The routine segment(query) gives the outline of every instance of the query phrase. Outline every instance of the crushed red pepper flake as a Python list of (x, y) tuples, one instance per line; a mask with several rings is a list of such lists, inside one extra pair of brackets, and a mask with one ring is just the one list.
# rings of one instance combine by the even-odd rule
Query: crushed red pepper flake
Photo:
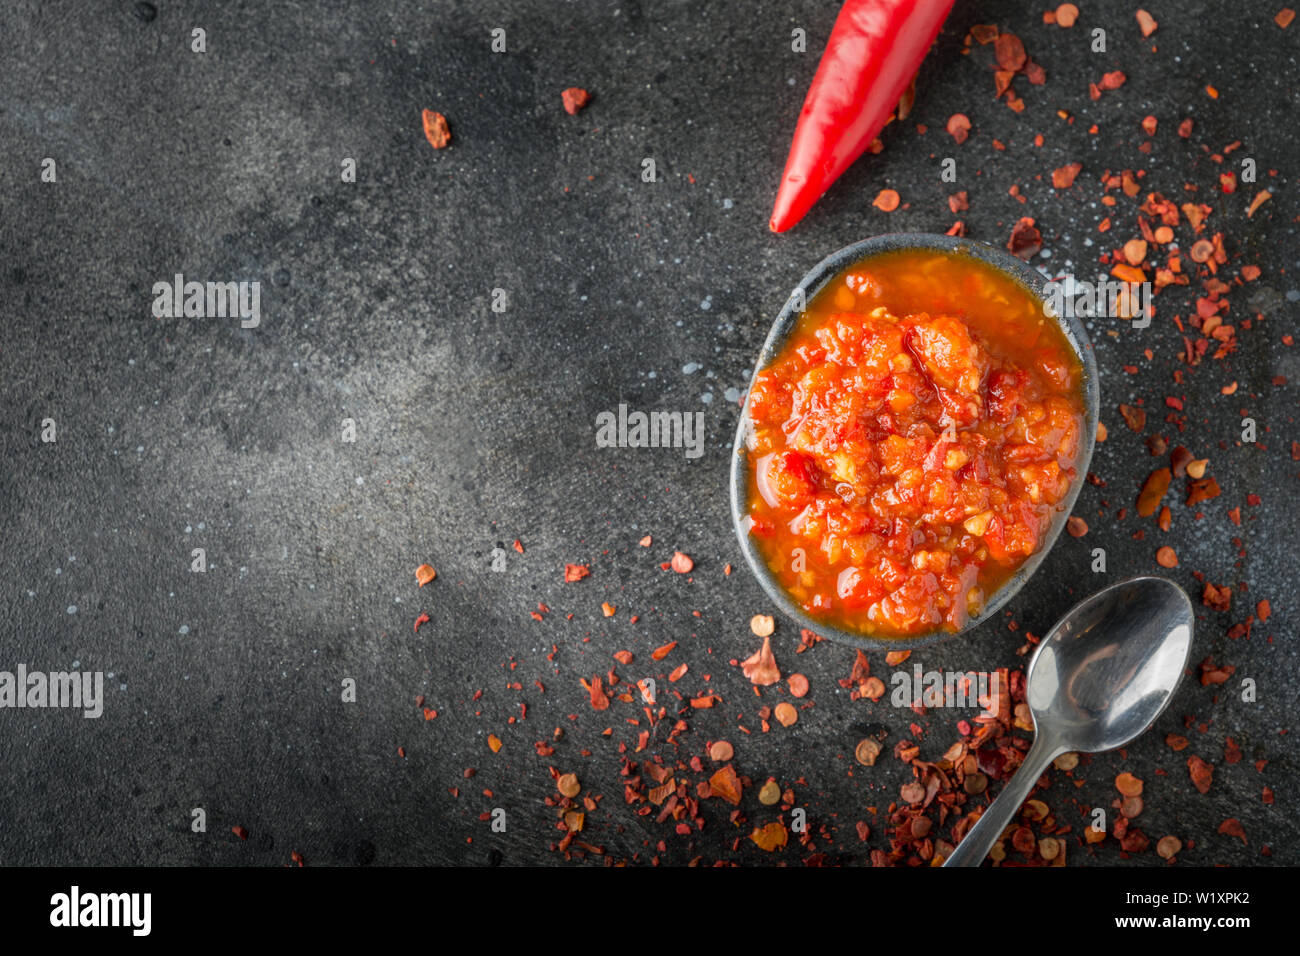
[(995, 57), (999, 65), (1004, 71), (1017, 72), (1025, 65), (1027, 55), (1023, 42), (1017, 35), (1007, 32), (1001, 32), (995, 40)]
[(788, 832), (784, 824), (778, 821), (774, 821), (760, 828), (756, 827), (750, 835), (750, 839), (758, 846), (765, 851), (772, 852), (787, 845), (788, 839)]
[(1214, 767), (1198, 756), (1188, 757), (1187, 764), (1192, 783), (1200, 793), (1204, 794), (1210, 792)]
[(1248, 844), (1244, 828), (1240, 821), (1236, 818), (1231, 817), (1224, 820), (1220, 825), (1217, 832), (1231, 837), (1239, 838), (1244, 845)]
[(445, 116), (438, 112), (426, 109), (422, 110), (422, 120), (424, 132), (429, 142), (434, 149), (442, 149), (448, 146), (451, 140), (451, 135), (448, 122)]
[(772, 650), (770, 637), (764, 637), (762, 646), (756, 653), (741, 663), (742, 673), (754, 684), (758, 686), (769, 686), (776, 683), (782, 678)]
[(1020, 258), (1028, 259), (1038, 252), (1042, 246), (1042, 239), (1040, 230), (1036, 227), (1034, 217), (1021, 217), (1013, 228), (1007, 244), (1007, 249)]
[(713, 774), (709, 780), (710, 793), (734, 805), (738, 806), (741, 800), (743, 786), (733, 766), (729, 762)]
[(657, 661), (665, 658), (677, 645), (678, 641), (673, 641), (660, 646), (653, 651), (651, 655), (653, 659)]
[(1073, 162), (1053, 170), (1052, 181), (1054, 188), (1061, 190), (1070, 189), (1082, 168), (1082, 162)]
[(578, 564), (566, 564), (564, 570), (564, 582), (571, 583), (584, 579), (591, 573), (589, 566)]
[(1122, 403), (1119, 407), (1119, 411), (1126, 424), (1131, 431), (1140, 433), (1145, 428), (1146, 420), (1146, 414), (1145, 410), (1139, 407), (1130, 406)]
[(569, 115), (575, 115), (589, 104), (591, 96), (587, 90), (577, 87), (571, 87), (562, 91), (561, 97), (564, 108)]

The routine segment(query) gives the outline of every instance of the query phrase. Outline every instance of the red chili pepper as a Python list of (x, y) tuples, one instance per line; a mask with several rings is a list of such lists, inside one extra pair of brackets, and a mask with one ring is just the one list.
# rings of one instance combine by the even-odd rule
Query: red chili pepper
[(886, 122), (917, 71), (953, 5), (954, 0), (847, 0), (840, 12), (802, 108), (770, 223), (773, 232), (783, 232), (797, 223), (828, 188), (869, 146)]

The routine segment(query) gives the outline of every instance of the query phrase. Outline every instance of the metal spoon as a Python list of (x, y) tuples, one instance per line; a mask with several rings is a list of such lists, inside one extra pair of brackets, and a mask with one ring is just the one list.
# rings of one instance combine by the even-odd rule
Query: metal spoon
[(1051, 762), (1065, 752), (1103, 752), (1123, 746), (1147, 730), (1168, 704), (1183, 675), (1191, 643), (1194, 622), (1192, 605), (1180, 587), (1160, 577), (1136, 577), (1108, 587), (1073, 607), (1042, 640), (1026, 671), (1026, 696), (1035, 727), (1035, 739), (1020, 768), (947, 859), (943, 866), (979, 866)]

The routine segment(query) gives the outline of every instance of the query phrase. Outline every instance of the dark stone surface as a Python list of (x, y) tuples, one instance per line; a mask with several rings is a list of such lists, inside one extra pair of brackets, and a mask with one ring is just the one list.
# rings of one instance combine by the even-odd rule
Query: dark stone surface
[[(1016, 666), (1025, 628), (1039, 634), (1092, 587), (1154, 568), (1155, 547), (1170, 542), (1183, 562), (1171, 575), (1199, 598), (1194, 570), (1239, 590), (1229, 613), (1202, 611), (1193, 654), (1236, 666), (1234, 681), (1215, 689), (1189, 679), (1152, 733), (1054, 783), (1045, 798), (1077, 832), (1083, 807), (1110, 805), (1121, 768), (1147, 780), (1141, 830), (1184, 839), (1184, 864), (1296, 863), (1295, 628), (1296, 350), (1281, 341), (1296, 332), (1294, 111), (1298, 30), (1273, 24), (1274, 4), (1150, 3), (1160, 30), (1142, 42), (1129, 3), (1091, 2), (1072, 31), (1041, 23), (1042, 3), (960, 3), (921, 73), (913, 118), (886, 132), (884, 153), (861, 160), (790, 235), (771, 236), (765, 223), (800, 103), (835, 14), (835, 4), (521, 3), (157, 6), (150, 21), (128, 0), (104, 4), (19, 2), (0, 8), (0, 300), (8, 333), (0, 348), (0, 667), (111, 672), (104, 717), (0, 709), (0, 863), (284, 864), (295, 850), (316, 864), (558, 863), (550, 766), (575, 773), (602, 801), (584, 835), (616, 858), (691, 860), (770, 861), (708, 800), (705, 829), (689, 839), (624, 805), (617, 750), (645, 719), (631, 703), (594, 714), (580, 685), (626, 647), (638, 656), (623, 677), (657, 676), (688, 662), (683, 694), (712, 689), (724, 703), (692, 714), (675, 748), (660, 726), (651, 752), (688, 759), (718, 737), (733, 741), (741, 774), (790, 785), (834, 858), (864, 861), (852, 823), (864, 818), (884, 846), (886, 808), (909, 771), (888, 755), (870, 772), (851, 761), (861, 735), (884, 728), (890, 747), (919, 723), (923, 757), (938, 759), (969, 712), (913, 713), (847, 699), (851, 652), (825, 643), (796, 658), (797, 629), (778, 622), (777, 660), (813, 684), (798, 725), (746, 736), (762, 703), (731, 661), (756, 649), (747, 621), (768, 607), (740, 562), (727, 513), (727, 451), (750, 364), (788, 290), (822, 255), (873, 232), (946, 230), (948, 193), (970, 191), (969, 235), (1001, 245), (1020, 215), (1039, 220), (1051, 268), (1094, 274), (1096, 256), (1136, 234), (1136, 204), (1099, 205), (1105, 171), (1144, 170), (1143, 190), (1207, 202), (1237, 266), (1259, 264), (1263, 277), (1229, 296), (1235, 323), (1261, 312), (1231, 357), (1184, 369), (1173, 314), (1189, 315), (1196, 286), (1162, 294), (1150, 330), (1094, 322), (1109, 438), (1093, 461), (1107, 488), (1086, 487), (1078, 508), (1094, 529), (1085, 539), (1063, 538), (1001, 622), (917, 656), (928, 670)], [(1157, 431), (1207, 457), (1225, 492), (1197, 521), (1178, 496), (1168, 536), (1133, 515), (1117, 520), (1154, 462), (1114, 409), (1141, 398)], [(594, 416), (618, 406), (706, 412), (707, 452), (596, 449)], [(151, 286), (180, 272), (195, 280), (260, 280), (263, 321), (152, 318)], [(1022, 115), (994, 100), (990, 46), (962, 55), (962, 36), (977, 21), (1015, 30), (1048, 73), (1045, 87), (1016, 80)], [(420, 132), (422, 107), (447, 114), (455, 143), (435, 154)], [(1216, 174), (1255, 158), (1262, 182), (1221, 195)], [(1162, 864), (1150, 851), (1124, 861), (1112, 839), (1093, 855), (1073, 848), (1070, 862)], [(1193, 752), (1217, 765), (1210, 794), (1192, 789), (1184, 760)], [(1225, 636), (1263, 597), (1274, 611), (1246, 640)], [(1050, 171), (1075, 159), (1085, 167), (1072, 191), (1055, 194)], [(942, 126), (957, 109), (972, 117), (972, 139), (957, 148)], [(572, 84), (593, 91), (591, 107), (569, 117), (558, 94)], [(658, 569), (677, 547), (697, 560), (690, 579)], [(1129, 77), (1093, 103), (1086, 86), (1113, 68)], [(1259, 421), (1261, 448), (1239, 446), (1241, 408)], [(1169, 394), (1185, 398), (1185, 433), (1163, 421)], [(908, 204), (886, 216), (870, 200), (888, 185)], [(755, 824), (777, 817), (749, 791), (742, 808)], [(1146, 113), (1160, 119), (1151, 154), (1138, 152)], [(588, 580), (561, 584), (565, 562), (591, 563)], [(1248, 843), (1215, 833), (1227, 816), (1242, 820)], [(533, 751), (559, 725), (566, 735), (550, 759)], [(411, 571), (427, 560), (438, 581), (417, 591)], [(1275, 195), (1249, 220), (1244, 209), (1263, 184)], [(1107, 29), (1109, 53), (1090, 53), (1087, 30)], [(505, 834), (478, 819), (497, 806), (508, 811)], [(1091, 575), (1089, 549), (1107, 549), (1108, 574)], [(958, 184), (939, 182), (943, 156), (958, 158)], [(489, 29), (505, 27), (509, 53), (489, 52)], [(789, 52), (795, 26), (807, 28), (811, 53)], [(1258, 702), (1240, 702), (1239, 677), (1258, 681)], [(209, 833), (189, 832), (193, 807), (206, 808)], [(660, 182), (640, 181), (642, 158), (656, 159)], [(206, 29), (207, 53), (189, 51), (191, 28)], [(1181, 755), (1162, 742), (1173, 731), (1193, 740)], [(56, 159), (58, 183), (39, 181), (43, 158)], [(339, 702), (343, 679), (356, 679), (358, 703)], [(208, 572), (189, 572), (195, 547), (207, 549)], [(357, 443), (340, 442), (341, 419), (357, 421)], [(491, 289), (507, 290), (509, 310), (491, 312)], [(494, 547), (507, 548), (507, 571), (489, 571)], [(343, 158), (356, 158), (357, 182), (339, 181)], [(680, 645), (662, 664), (649, 651), (672, 639)], [(57, 421), (57, 443), (41, 443), (42, 419)], [(439, 716), (426, 722), (413, 702), (422, 693)], [(1226, 735), (1246, 759), (1224, 764)], [(1210, 156), (1240, 140), (1222, 168)]]

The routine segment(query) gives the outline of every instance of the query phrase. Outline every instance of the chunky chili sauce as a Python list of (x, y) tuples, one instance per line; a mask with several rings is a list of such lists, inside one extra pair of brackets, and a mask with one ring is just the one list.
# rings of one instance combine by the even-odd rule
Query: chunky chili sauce
[(749, 529), (771, 571), (796, 603), (817, 618), (849, 631), (893, 638), (960, 628), (1043, 542), (1057, 505), (1072, 487), (1083, 422), (1082, 368), (1060, 330), (1031, 292), (990, 266), (960, 254), (910, 249), (877, 255), (845, 271), (814, 297), (778, 357), (756, 377), (751, 398)]

